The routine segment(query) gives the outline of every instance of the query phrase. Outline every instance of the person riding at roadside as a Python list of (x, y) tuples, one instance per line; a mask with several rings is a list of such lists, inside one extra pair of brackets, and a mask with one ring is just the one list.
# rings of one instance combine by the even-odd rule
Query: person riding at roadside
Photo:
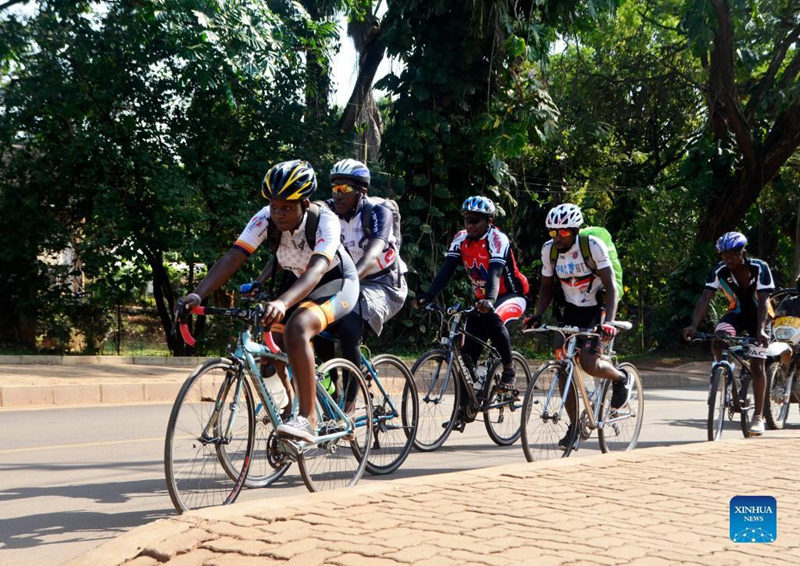
[(463, 202), (462, 211), (465, 227), (454, 236), (443, 264), (427, 291), (418, 295), (415, 301), (417, 307), (423, 306), (432, 300), (448, 283), (459, 263), (463, 264), (472, 285), (475, 301), (475, 310), (468, 314), (465, 326), (467, 336), (462, 349), (462, 358), (472, 378), (475, 379), (475, 365), (480, 357), (482, 346), (469, 335), (484, 341), (488, 338), (500, 354), (503, 367), (499, 389), (511, 391), (515, 385), (515, 373), (512, 360), (511, 342), (506, 323), (521, 317), (526, 307), (525, 295), (529, 292), (527, 279), (518, 270), (509, 238), (493, 224), (496, 208), (491, 200), (482, 196), (471, 196)]
[[(749, 347), (750, 367), (753, 376), (753, 386), (755, 402), (755, 410), (750, 423), (749, 436), (761, 436), (765, 430), (762, 417), (766, 387), (765, 360), (769, 338), (766, 326), (767, 318), (770, 313), (769, 295), (775, 286), (769, 266), (761, 260), (748, 257), (746, 251), (747, 239), (741, 232), (724, 233), (715, 243), (722, 260), (711, 270), (704, 289), (695, 306), (691, 325), (682, 330), (682, 335), (687, 342), (694, 337), (698, 326), (705, 316), (711, 301), (716, 292), (721, 289), (729, 300), (729, 309), (716, 326), (715, 333), (736, 336), (747, 330), (750, 337), (757, 340), (757, 345)], [(714, 339), (712, 346), (714, 361), (720, 361), (725, 342)]]
[[(330, 172), (332, 198), (326, 201), (329, 208), (337, 215), (341, 225), (343, 243), (355, 263), (359, 278), (361, 291), (358, 303), (353, 310), (328, 328), (339, 338), (343, 357), (360, 367), (360, 347), (364, 322), (376, 336), (381, 334), (385, 322), (399, 312), (405, 301), (408, 292), (405, 275), (407, 269), (399, 255), (399, 243), (393, 231), (393, 212), (385, 204), (368, 201), (367, 193), (371, 180), (370, 171), (364, 163), (353, 159), (343, 159), (334, 164)], [(330, 340), (317, 339), (314, 346), (322, 359), (334, 358), (334, 345)], [(363, 226), (364, 216), (368, 212), (369, 226)]]
[[(618, 293), (615, 276), (606, 244), (600, 239), (590, 235), (580, 237), (587, 237), (591, 255), (596, 267), (595, 272), (586, 264), (579, 246), (578, 235), (584, 220), (581, 210), (576, 204), (564, 203), (551, 209), (546, 216), (546, 226), (552, 239), (547, 241), (541, 248), (542, 268), (542, 278), (535, 313), (524, 320), (523, 328), (534, 328), (542, 325), (542, 317), (553, 298), (556, 285), (560, 285), (564, 300), (564, 309), (559, 321), (563, 325), (575, 326), (584, 329), (594, 329), (606, 342), (616, 335), (615, 319), (617, 307)], [(598, 337), (578, 338), (581, 367), (591, 376), (612, 380), (612, 391), (611, 410), (622, 408), (628, 400), (628, 376), (601, 356), (603, 347)], [(567, 434), (560, 440), (559, 445), (566, 449), (576, 422), (577, 409), (573, 397), (568, 397), (567, 410), (571, 420)], [(551, 250), (554, 246), (558, 253), (554, 263), (551, 259)], [(555, 348), (560, 349), (564, 344), (557, 344)]]
[(311, 339), (333, 322), (341, 319), (350, 312), (358, 299), (359, 287), (355, 266), (341, 244), (341, 227), (337, 216), (324, 207), (319, 207), (319, 220), (314, 248), (308, 245), (305, 230), (310, 202), (309, 197), (317, 187), (316, 175), (310, 164), (304, 161), (294, 160), (276, 164), (267, 172), (262, 183), (262, 194), (270, 202), (252, 217), (230, 250), (216, 262), (193, 292), (178, 301), (178, 314), (198, 304), (216, 289), (227, 282), (268, 237), (269, 226), (272, 222), (281, 235), (276, 252), (277, 264), (287, 272), (276, 298), (265, 304), (262, 323), (278, 335), (277, 340), (287, 353), (296, 386), (299, 403), (299, 415), (277, 427), (277, 433), (312, 442), (316, 441), (315, 380), (315, 363)]

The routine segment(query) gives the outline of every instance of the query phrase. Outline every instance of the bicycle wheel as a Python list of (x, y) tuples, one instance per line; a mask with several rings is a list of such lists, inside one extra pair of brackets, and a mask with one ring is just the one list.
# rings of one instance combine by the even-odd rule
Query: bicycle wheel
[(206, 362), (194, 370), (184, 383), (173, 405), (168, 424), (164, 452), (166, 481), (169, 494), (175, 508), (180, 512), (198, 508), (232, 503), (238, 496), (248, 472), (253, 448), (254, 426), (254, 411), (252, 393), (242, 375), (230, 360), (218, 358)]
[[(373, 404), (373, 439), (365, 470), (374, 475), (388, 474), (396, 470), (406, 459), (413, 445), (418, 419), (418, 398), (413, 378), (405, 363), (394, 355), (383, 354), (371, 359), (370, 364), (376, 375), (375, 381), (371, 379), (371, 374), (368, 370), (363, 373), (368, 382)], [(407, 389), (409, 394), (403, 395)]]
[(740, 413), (740, 424), (743, 435), (746, 439), (749, 437), (750, 422), (755, 410), (755, 401), (753, 387), (753, 378), (749, 373), (742, 371), (737, 379), (734, 380), (734, 390), (738, 393), (732, 398), (734, 411)]
[(515, 372), (515, 389), (518, 393), (508, 392), (497, 393), (497, 388), (502, 370), (502, 363), (499, 361), (492, 367), (487, 375), (487, 379), (491, 379), (488, 405), (484, 413), (484, 422), (488, 435), (497, 445), (504, 446), (513, 444), (520, 436), (522, 410), (522, 402), (527, 392), (531, 377), (530, 370), (526, 359), (517, 352), (512, 352), (512, 359)]
[(267, 487), (282, 477), (291, 465), (291, 461), (284, 452), (280, 449), (277, 434), (267, 411), (259, 402), (255, 409), (255, 433), (253, 455), (248, 475), (245, 481), (245, 486), (251, 488), (258, 488)]
[(598, 439), (602, 453), (633, 450), (636, 446), (641, 429), (643, 418), (644, 400), (642, 382), (638, 371), (631, 363), (622, 363), (617, 366), (619, 370), (623, 370), (629, 375), (629, 391), (628, 402), (612, 412), (610, 404), (612, 395), (612, 384), (606, 379), (601, 399), (600, 418), (604, 424), (598, 430)]
[(454, 374), (454, 366), (448, 376), (448, 352), (440, 350), (432, 350), (422, 355), (414, 364), (411, 371), (417, 390), (419, 409), (419, 416), (414, 445), (415, 449), (425, 452), (435, 450), (442, 446), (451, 432), (456, 420), (456, 411), (460, 404), (461, 391), (457, 384), (457, 378)]
[(320, 442), (305, 449), (297, 459), (303, 480), (309, 490), (313, 492), (352, 486), (359, 482), (366, 465), (373, 431), (372, 406), (366, 384), (359, 370), (350, 362), (343, 359), (331, 359), (317, 368), (317, 375), (328, 373), (335, 374), (342, 385), (337, 400), (327, 394), (321, 386), (317, 386), (317, 435), (323, 436), (344, 431), (348, 425), (332, 407), (335, 402), (354, 424), (353, 433), (333, 440)]
[(729, 379), (729, 370), (723, 366), (718, 366), (713, 369), (709, 388), (708, 399), (708, 409), (707, 430), (708, 440), (713, 441), (720, 440), (722, 435), (726, 410), (726, 392)]
[[(577, 440), (579, 426), (570, 426), (570, 419), (566, 407), (562, 407), (562, 392), (558, 377), (565, 372), (564, 363), (556, 361), (550, 361), (534, 374), (528, 386), (528, 390), (523, 403), (521, 430), (522, 446), (526, 459), (530, 462), (569, 456)], [(579, 409), (577, 390), (574, 385), (570, 385), (567, 397)], [(551, 392), (549, 403), (547, 399)]]
[(784, 426), (788, 417), (789, 407), (789, 395), (787, 395), (788, 376), (785, 367), (778, 360), (769, 364), (766, 371), (767, 381), (765, 400), (764, 415), (767, 427), (772, 430), (782, 429)]

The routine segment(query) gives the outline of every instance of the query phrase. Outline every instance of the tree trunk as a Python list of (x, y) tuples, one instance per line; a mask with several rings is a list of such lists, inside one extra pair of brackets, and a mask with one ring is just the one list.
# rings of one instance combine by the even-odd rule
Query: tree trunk
[(794, 241), (795, 243), (794, 251), (793, 272), (793, 278), (795, 281), (799, 275), (800, 277), (800, 200), (798, 206), (796, 222), (796, 229)]
[[(372, 84), (378, 68), (384, 57), (385, 47), (381, 33), (381, 25), (378, 19), (373, 17), (369, 22), (364, 23), (369, 26), (366, 32), (362, 31), (355, 36), (357, 32), (353, 31), (353, 38), (359, 55), (358, 72), (356, 82), (340, 122), (340, 129), (344, 132), (352, 132), (358, 120), (359, 116), (377, 113), (377, 107), (371, 95)], [(370, 106), (365, 113), (364, 109), (365, 105)]]
[(174, 356), (181, 356), (186, 354), (186, 349), (180, 336), (172, 333), (173, 321), (174, 298), (170, 284), (168, 273), (164, 265), (161, 253), (145, 249), (145, 255), (152, 271), (153, 293), (158, 313), (166, 339), (168, 347)]

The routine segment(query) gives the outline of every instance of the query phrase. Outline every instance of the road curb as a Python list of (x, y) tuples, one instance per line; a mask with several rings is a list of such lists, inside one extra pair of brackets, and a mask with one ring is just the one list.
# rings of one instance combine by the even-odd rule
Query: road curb
[[(143, 403), (172, 403), (190, 369), (202, 362), (206, 358), (192, 358), (195, 364), (186, 366), (186, 375), (179, 378), (151, 379), (147, 381), (130, 381), (130, 377), (126, 379), (87, 377), (85, 383), (58, 383), (59, 377), (52, 377), (53, 383), (42, 385), (0, 385), (0, 409), (50, 408), (62, 406), (86, 406)], [(707, 377), (696, 372), (668, 373), (649, 370), (641, 375), (645, 393), (651, 388), (674, 387), (690, 387), (701, 386), (707, 383)], [(131, 365), (137, 364), (110, 364), (114, 366)], [(140, 364), (156, 367), (153, 363)], [(171, 368), (182, 367), (184, 365), (176, 365)], [(90, 363), (86, 366), (93, 366), (98, 364)]]
[(74, 356), (52, 355), (0, 355), (0, 365), (60, 365), (71, 366), (94, 365), (130, 365), (153, 366), (182, 367), (193, 367), (211, 358), (207, 357), (182, 357), (160, 356)]

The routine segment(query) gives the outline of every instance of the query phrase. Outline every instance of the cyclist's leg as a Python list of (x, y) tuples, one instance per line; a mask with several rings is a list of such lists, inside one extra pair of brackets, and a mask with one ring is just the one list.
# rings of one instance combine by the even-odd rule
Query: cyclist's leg
[(474, 311), (467, 315), (465, 325), (465, 329), (468, 334), (465, 338), (463, 347), (461, 351), (463, 359), (472, 378), (475, 379), (475, 367), (482, 353), (483, 347), (472, 336), (482, 341), (486, 341), (488, 337), (488, 332), (482, 314)]
[[(314, 353), (310, 343), (312, 339), (334, 321), (340, 320), (351, 312), (358, 298), (358, 282), (355, 268), (349, 256), (341, 255), (342, 263), (335, 273), (326, 275), (321, 284), (309, 294), (303, 302), (288, 311), (284, 340), (285, 346), (297, 385), (300, 416), (307, 420), (313, 431), (316, 424), (315, 402), (316, 394)], [(296, 427), (292, 424), (288, 423), (279, 427), (279, 432), (294, 434)]]
[(513, 389), (515, 379), (515, 375), (510, 336), (506, 324), (521, 317), (526, 307), (526, 302), (524, 298), (515, 294), (508, 294), (498, 297), (495, 308), (489, 327), (489, 337), (500, 355), (503, 366), (501, 384)]

